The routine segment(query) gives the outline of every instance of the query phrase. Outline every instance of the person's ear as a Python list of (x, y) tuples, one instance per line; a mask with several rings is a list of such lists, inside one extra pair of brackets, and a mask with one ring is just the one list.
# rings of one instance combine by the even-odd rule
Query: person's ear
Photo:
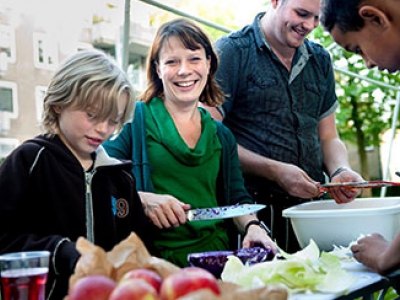
[(385, 12), (384, 12), (378, 8), (368, 5), (364, 5), (359, 8), (359, 14), (364, 21), (366, 25), (371, 25), (375, 27), (381, 27), (382, 29), (386, 29), (390, 26), (390, 22), (388, 17)]
[(160, 79), (161, 79), (161, 74), (160, 73), (159, 66), (158, 62), (154, 61), (154, 67), (157, 74)]
[(53, 106), (52, 108), (55, 113), (57, 114), (61, 114), (62, 109), (60, 108), (62, 107), (57, 106)]
[(274, 9), (276, 9), (278, 5), (282, 0), (271, 0), (271, 4)]

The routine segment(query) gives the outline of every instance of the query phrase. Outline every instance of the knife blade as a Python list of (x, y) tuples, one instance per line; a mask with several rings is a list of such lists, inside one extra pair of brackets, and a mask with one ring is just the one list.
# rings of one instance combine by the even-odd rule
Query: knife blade
[(376, 181), (372, 181), (352, 182), (332, 183), (321, 184), (319, 189), (326, 190), (335, 187), (357, 188), (374, 188), (385, 187), (400, 186), (400, 182), (395, 182), (379, 180), (374, 180)]
[(205, 208), (200, 208), (188, 210), (186, 212), (187, 220), (191, 221), (208, 220), (213, 220), (220, 219), (231, 218), (243, 215), (254, 213), (264, 208), (267, 205), (255, 204), (246, 204), (242, 205), (236, 205), (224, 206)]

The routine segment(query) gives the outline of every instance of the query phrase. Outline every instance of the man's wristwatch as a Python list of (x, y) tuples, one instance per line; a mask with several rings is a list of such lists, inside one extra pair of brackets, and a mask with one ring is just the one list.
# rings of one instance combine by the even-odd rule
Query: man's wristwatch
[(266, 232), (269, 236), (271, 232), (270, 230), (265, 224), (263, 221), (257, 220), (251, 220), (246, 224), (244, 232), (244, 235), (247, 235), (248, 230), (251, 225), (255, 225), (259, 226), (266, 231)]

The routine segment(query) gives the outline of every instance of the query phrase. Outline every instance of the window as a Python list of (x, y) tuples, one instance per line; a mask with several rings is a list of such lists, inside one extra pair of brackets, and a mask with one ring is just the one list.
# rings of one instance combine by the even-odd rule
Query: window
[(54, 70), (58, 65), (59, 58), (58, 53), (57, 40), (51, 36), (43, 33), (33, 33), (34, 53), (34, 65), (38, 68)]
[(43, 86), (36, 86), (35, 91), (35, 95), (36, 113), (36, 118), (38, 122), (41, 122), (43, 111), (43, 102), (47, 87)]
[(6, 53), (7, 61), (9, 63), (15, 63), (16, 59), (16, 52), (15, 35), (15, 31), (13, 27), (0, 24), (0, 52), (2, 52)]
[(0, 81), (0, 112), (6, 112), (10, 118), (17, 118), (18, 116), (18, 106), (17, 87), (16, 83), (12, 82), (4, 81)]
[(4, 138), (0, 138), (0, 161), (1, 163), (1, 159), (4, 158), (10, 154), (19, 144), (19, 143), (18, 139)]

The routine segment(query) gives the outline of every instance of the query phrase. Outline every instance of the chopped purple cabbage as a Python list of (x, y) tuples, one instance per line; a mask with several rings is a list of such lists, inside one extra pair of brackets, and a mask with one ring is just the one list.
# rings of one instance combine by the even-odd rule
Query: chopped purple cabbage
[(243, 248), (233, 251), (213, 251), (197, 253), (193, 253), (188, 255), (188, 261), (190, 265), (203, 268), (207, 270), (212, 273), (215, 277), (219, 278), (221, 274), (227, 260), (228, 260), (228, 256), (232, 255), (236, 256), (245, 264), (251, 265), (272, 259), (274, 255), (271, 250), (260, 247), (254, 247), (250, 248)]
[(234, 251), (233, 255), (237, 256), (244, 264), (248, 264), (251, 265), (272, 259), (274, 256), (273, 252), (269, 249), (266, 249), (262, 247), (253, 247), (251, 248), (241, 248), (235, 251)]

